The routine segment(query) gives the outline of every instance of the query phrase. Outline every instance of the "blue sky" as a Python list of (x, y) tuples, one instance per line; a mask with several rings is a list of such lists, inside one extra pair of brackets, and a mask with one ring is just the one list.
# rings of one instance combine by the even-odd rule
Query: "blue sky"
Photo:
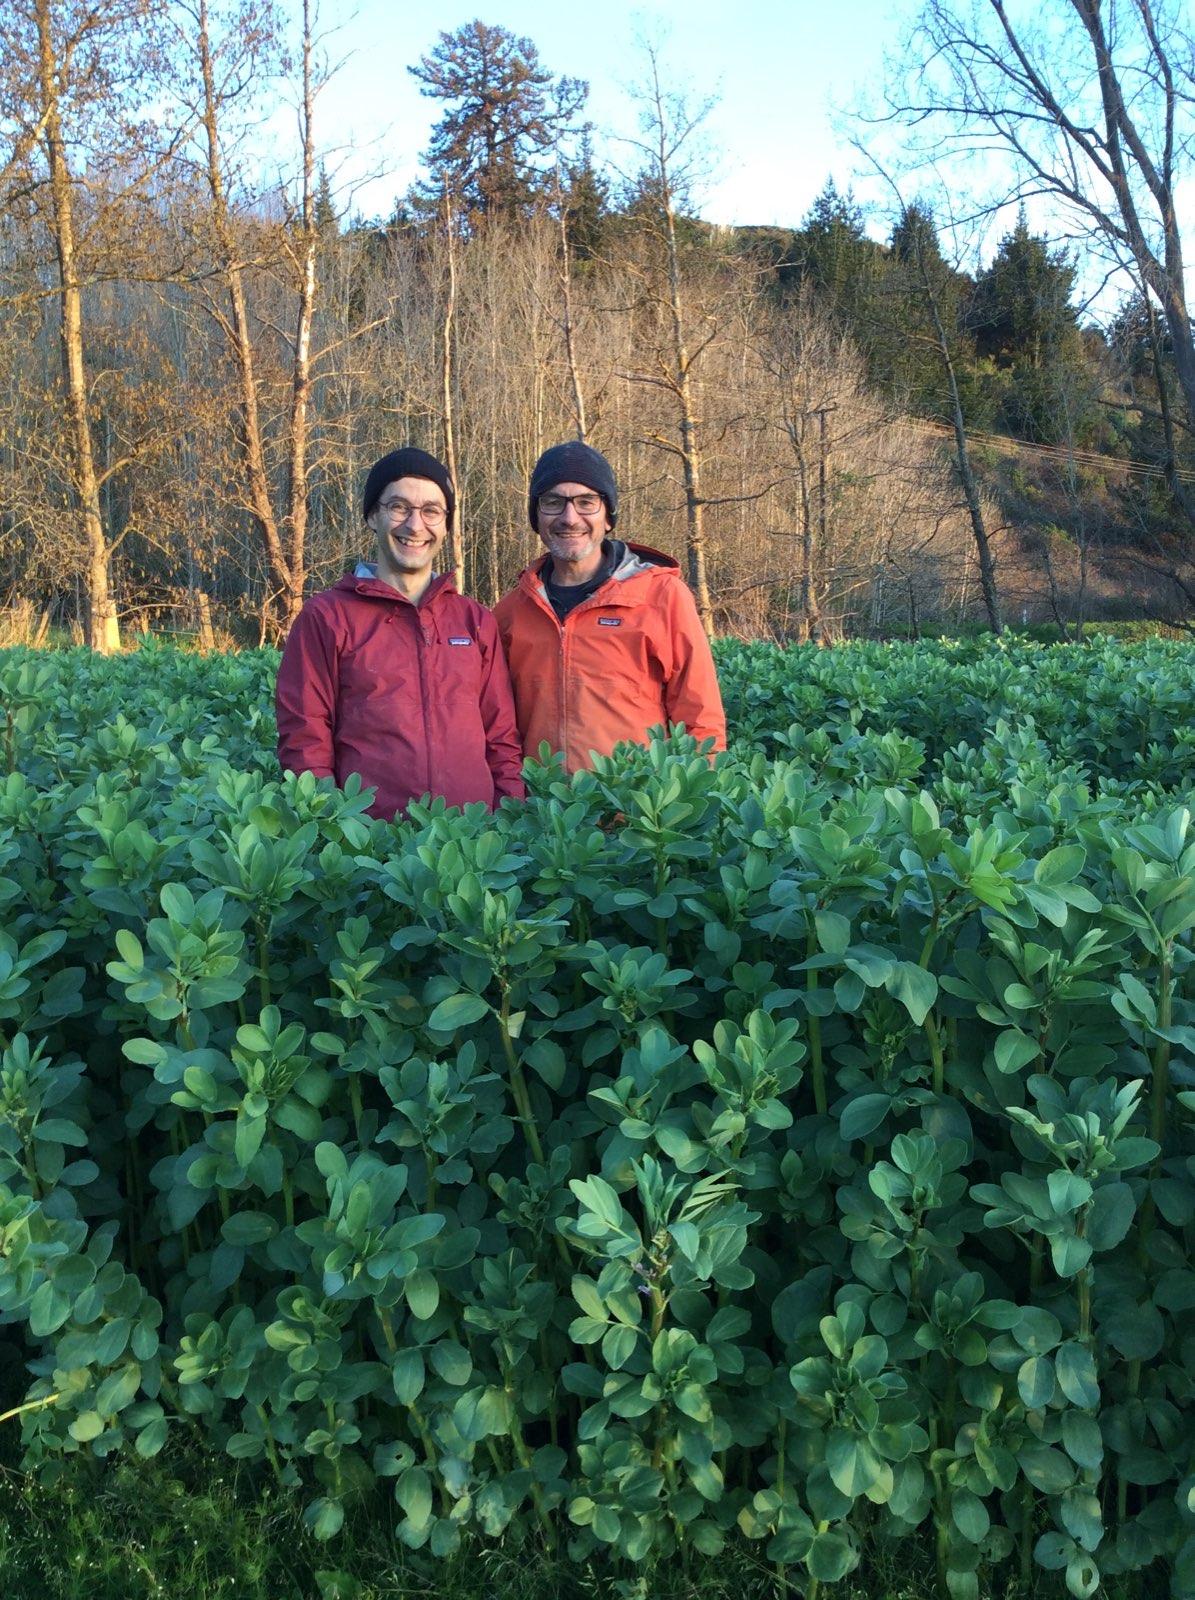
[[(798, 225), (831, 175), (841, 190), (853, 185), (875, 238), (889, 234), (894, 197), (849, 140), (860, 133), (890, 171), (901, 167), (899, 145), (884, 129), (850, 121), (849, 111), (862, 103), (879, 108), (886, 58), (899, 56), (920, 8), (920, 0), (638, 0), (502, 0), (500, 4), (359, 0), (323, 0), (324, 53), (341, 64), (321, 96), (316, 125), (342, 210), (363, 218), (386, 217), (420, 172), (420, 157), (441, 107), (423, 96), (406, 68), (432, 50), (441, 30), (451, 31), (476, 17), (532, 39), (549, 71), (586, 79), (598, 159), (634, 168), (634, 157), (617, 138), (636, 132), (636, 107), (629, 90), (645, 68), (638, 37), (656, 38), (666, 79), (698, 101), (715, 97), (704, 131), (708, 174), (694, 196), (700, 215), (720, 223)], [(1010, 171), (1002, 157), (990, 151), (985, 158), (920, 176), (942, 219), (944, 196), (967, 213), (980, 190), (992, 191)], [(1004, 205), (977, 228), (964, 226), (956, 242), (971, 269), (987, 259), (1015, 219), (1015, 209)], [(1106, 312), (1118, 302), (1124, 282), (1106, 282), (1100, 254), (1071, 238), (1082, 291), (1095, 296), (1093, 310)], [(1040, 202), (1030, 209), (1030, 224), (1048, 234), (1061, 226), (1061, 219)], [(289, 166), (290, 132), (271, 118), (282, 168)], [(917, 194), (918, 181), (904, 177), (905, 197)], [(1190, 271), (1195, 282), (1195, 243)]]
[[(646, 32), (662, 41), (661, 61), (671, 81), (699, 99), (718, 97), (705, 126), (709, 174), (698, 195), (702, 216), (723, 223), (798, 223), (830, 174), (845, 188), (860, 160), (835, 130), (835, 116), (881, 82), (884, 53), (897, 49), (916, 2), (870, 0), (699, 0), (651, 5), (619, 0), (502, 0), (501, 5), (416, 5), (407, 0), (362, 0), (353, 15), (326, 0), (324, 24), (344, 16), (327, 42), (327, 54), (344, 63), (320, 100), (321, 143), (337, 151), (329, 163), (352, 188), (352, 208), (364, 216), (386, 214), (416, 175), (438, 104), (423, 97), (405, 68), (433, 48), (441, 29), (451, 30), (476, 16), (532, 38), (547, 69), (588, 80), (591, 86), (588, 114), (600, 133), (634, 133), (636, 112), (628, 88), (643, 70), (636, 37)], [(627, 157), (615, 138), (598, 152), (617, 160)]]

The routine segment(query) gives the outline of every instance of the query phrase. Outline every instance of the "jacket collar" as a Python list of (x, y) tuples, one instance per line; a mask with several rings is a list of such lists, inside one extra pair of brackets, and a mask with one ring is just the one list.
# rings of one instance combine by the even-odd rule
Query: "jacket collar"
[(376, 564), (359, 562), (352, 572), (341, 577), (334, 586), (336, 590), (394, 603), (411, 604), (421, 607), (431, 603), (446, 591), (456, 593), (453, 576), (449, 573), (433, 574), (431, 581), (418, 602), (411, 602), (402, 594), (376, 575)]
[[(679, 572), (679, 561), (665, 553), (645, 545), (625, 542), (625, 552), (622, 559), (607, 580), (607, 584), (624, 582), (654, 568), (669, 569)], [(543, 577), (543, 568), (549, 557), (546, 551), (520, 574), (518, 586), (542, 598), (546, 596), (546, 588)], [(604, 584), (598, 594), (606, 589)]]

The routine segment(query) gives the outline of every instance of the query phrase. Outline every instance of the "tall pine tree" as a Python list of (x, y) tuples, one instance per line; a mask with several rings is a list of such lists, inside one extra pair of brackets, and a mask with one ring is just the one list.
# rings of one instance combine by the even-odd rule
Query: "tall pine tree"
[(945, 340), (962, 406), (970, 422), (968, 377), (974, 364), (973, 340), (960, 326), (962, 306), (974, 285), (944, 257), (933, 213), (925, 203), (913, 200), (903, 208), (894, 225), (886, 260), (874, 283), (866, 326), (857, 331), (874, 379), (901, 405), (939, 420), (952, 421), (953, 398), (944, 364), (942, 345)]
[(794, 254), (798, 262), (802, 282), (811, 283), (822, 299), (851, 325), (858, 321), (880, 261), (880, 248), (866, 236), (862, 213), (850, 191), (842, 196), (831, 178), (815, 201), (794, 240)]
[(434, 195), (449, 187), (462, 214), (469, 218), (525, 215), (544, 191), (544, 171), (563, 137), (571, 131), (586, 99), (589, 87), (582, 80), (555, 76), (542, 65), (532, 40), (476, 19), (452, 32), (441, 32), (437, 46), (408, 71), (421, 83), (423, 95), (445, 104), (425, 156), (431, 180), (429, 191)]
[(1023, 209), (1012, 232), (1001, 240), (991, 264), (978, 277), (966, 318), (975, 338), (978, 357), (990, 363), (1000, 397), (997, 423), (1015, 435), (1050, 442), (1087, 433), (1095, 421), (1094, 382), (1075, 307), (1071, 304), (1076, 272), (1064, 253), (1051, 251), (1045, 239), (1031, 234)]
[(581, 261), (591, 260), (601, 253), (609, 210), (609, 182), (594, 161), (590, 131), (585, 128), (577, 158), (563, 166), (563, 183), (560, 201), (564, 208), (569, 246), (574, 259)]
[(1077, 315), (1070, 302), (1076, 272), (1063, 253), (1052, 253), (1045, 240), (1030, 233), (1023, 209), (1012, 232), (1002, 239), (990, 266), (978, 277), (968, 319), (976, 334), (978, 353), (1003, 366), (1022, 366), (1037, 370), (1061, 351), (1078, 333)]

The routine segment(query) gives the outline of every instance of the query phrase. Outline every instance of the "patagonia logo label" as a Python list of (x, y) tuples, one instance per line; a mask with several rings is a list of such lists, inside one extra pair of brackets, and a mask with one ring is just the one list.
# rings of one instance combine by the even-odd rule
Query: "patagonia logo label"
[(599, 626), (612, 627), (618, 627), (622, 625), (622, 619), (615, 617), (599, 617), (598, 622)]
[(449, 645), (456, 646), (471, 646), (473, 641), (469, 636), (453, 636), (448, 639)]

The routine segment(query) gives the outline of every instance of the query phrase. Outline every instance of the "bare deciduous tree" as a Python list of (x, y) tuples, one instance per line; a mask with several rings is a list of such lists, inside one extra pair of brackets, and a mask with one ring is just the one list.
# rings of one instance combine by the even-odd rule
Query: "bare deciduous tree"
[[(85, 5), (76, 0), (20, 0), (9, 7), (0, 26), (5, 82), (0, 180), (8, 200), (14, 191), (28, 197), (43, 220), (51, 244), (59, 344), (59, 375), (66, 444), (66, 475), (81, 536), (80, 568), (86, 599), (88, 644), (100, 651), (120, 649), (120, 631), (110, 566), (125, 534), (106, 527), (101, 496), (105, 483), (128, 463), (122, 458), (102, 467), (97, 461), (83, 291), (98, 267), (86, 239), (87, 220), (123, 193), (131, 202), (153, 158), (140, 143), (134, 117), (129, 116), (129, 60), (137, 57), (136, 41), (149, 15), (149, 0), (103, 0)], [(76, 540), (69, 533), (61, 542), (69, 562)], [(85, 176), (74, 164), (81, 150), (90, 166)]]
[(639, 208), (643, 224), (662, 252), (664, 283), (649, 290), (666, 314), (667, 342), (657, 348), (654, 372), (637, 374), (639, 381), (662, 385), (675, 400), (679, 441), (657, 434), (656, 443), (678, 456), (683, 472), (686, 508), (688, 577), (705, 631), (713, 632), (713, 611), (706, 568), (705, 501), (701, 492), (702, 456), (699, 420), (694, 402), (694, 368), (718, 333), (718, 320), (710, 315), (701, 320), (695, 336), (690, 333), (677, 224), (677, 200), (685, 185), (692, 139), (709, 109), (708, 101), (695, 109), (679, 94), (665, 88), (657, 46), (644, 43), (647, 66), (639, 97), (642, 109), (642, 138), (634, 142), (645, 162)]
[(441, 393), (445, 462), (450, 478), (458, 488), (457, 506), (450, 535), (450, 546), (455, 579), (458, 589), (464, 590), (464, 515), (457, 460), (454, 394), (454, 338), (457, 301), (457, 274), (458, 222), (450, 187), (446, 181), (442, 195), (443, 242), (446, 271), (446, 292), (444, 298), (441, 331)]
[[(297, 199), (281, 223), (268, 228), (238, 212), (228, 154), (226, 118), (237, 99), (266, 72), (276, 41), (277, 20), (272, 10), (257, 5), (234, 14), (217, 37), (206, 0), (174, 0), (179, 29), (191, 70), (196, 73), (201, 170), (208, 201), (197, 220), (210, 237), (215, 280), (223, 284), (223, 297), (213, 295), (206, 275), (199, 274), (209, 312), (222, 334), (235, 367), (237, 383), (236, 430), (243, 463), (245, 504), (261, 540), (273, 590), (269, 610), (284, 631), (302, 606), (306, 577), (309, 406), (314, 360), (311, 340), (316, 294), (316, 260), (314, 107), (318, 87), (313, 70), (314, 18), (309, 0), (303, 0), (298, 112), (300, 136)], [(288, 353), (289, 397), (283, 424), (285, 468), (281, 476), (272, 470), (263, 401), (261, 330), (251, 308), (250, 279), (263, 251), (271, 265), (282, 267), (293, 299), (291, 333), (280, 335)], [(193, 238), (192, 251), (199, 254), (200, 242)]]
[(981, 496), (973, 467), (950, 337), (942, 313), (940, 276), (935, 271), (935, 263), (928, 255), (922, 230), (913, 228), (911, 256), (915, 285), (923, 306), (946, 380), (954, 442), (954, 457), (976, 547), (984, 606), (992, 629), (999, 634), (1003, 625), (990, 540)]
[(910, 81), (890, 90), (891, 107), (941, 151), (942, 143), (990, 154), (994, 142), (1011, 157), (1016, 172), (1014, 198), (1042, 195), (1075, 218), (1085, 240), (1100, 239), (1111, 256), (1147, 285), (1165, 319), (1189, 419), (1195, 423), (1195, 351), (1185, 286), (1180, 195), (1195, 159), (1195, 134), (1190, 117), (1195, 71), (1189, 16), (1181, 0), (1130, 0), (1107, 6), (1100, 0), (1050, 0), (1016, 17), (1004, 0), (928, 0), (909, 51)]

